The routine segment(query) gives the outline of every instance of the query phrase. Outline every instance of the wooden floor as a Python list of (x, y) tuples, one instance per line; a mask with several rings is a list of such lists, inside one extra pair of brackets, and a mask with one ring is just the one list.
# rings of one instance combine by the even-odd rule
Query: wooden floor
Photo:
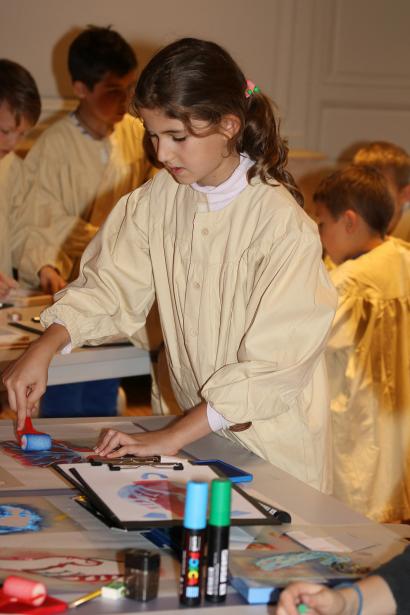
[[(151, 384), (149, 376), (123, 378), (121, 384), (126, 396), (127, 401), (126, 406), (120, 413), (125, 416), (148, 416), (152, 414), (150, 403), (150, 390)], [(0, 393), (0, 419), (11, 419), (15, 418), (15, 413), (9, 408), (6, 392)]]

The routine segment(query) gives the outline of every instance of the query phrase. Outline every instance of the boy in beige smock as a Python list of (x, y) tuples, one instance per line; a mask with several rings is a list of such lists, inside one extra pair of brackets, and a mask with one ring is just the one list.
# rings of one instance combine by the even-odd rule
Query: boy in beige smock
[(21, 278), (32, 285), (38, 282), (38, 273), (42, 265), (47, 264), (56, 268), (66, 280), (74, 279), (78, 272), (78, 263), (85, 248), (120, 197), (143, 183), (149, 175), (151, 167), (145, 155), (142, 143), (144, 131), (141, 122), (127, 114), (130, 97), (134, 88), (137, 74), (137, 62), (133, 50), (119, 34), (107, 28), (92, 28), (81, 33), (70, 46), (68, 61), (74, 91), (80, 102), (76, 111), (66, 116), (47, 129), (33, 146), (25, 160), (25, 170), (30, 188), (25, 199), (32, 214), (32, 229), (25, 248), (20, 268)]
[(40, 97), (35, 83), (29, 72), (21, 66), (9, 60), (1, 59), (0, 64), (0, 299), (5, 298), (11, 288), (16, 288), (17, 282), (13, 278), (13, 269), (18, 270), (26, 236), (27, 226), (31, 217), (31, 213), (25, 205), (23, 196), (24, 192), (24, 180), (22, 159), (13, 152), (19, 141), (37, 121), (40, 114), (41, 106)]
[[(145, 181), (151, 169), (142, 145), (144, 130), (141, 122), (127, 113), (130, 98), (134, 89), (137, 75), (137, 60), (131, 47), (118, 33), (108, 28), (90, 27), (76, 37), (69, 48), (68, 65), (74, 91), (79, 101), (77, 109), (47, 129), (31, 149), (24, 163), (29, 188), (25, 200), (32, 217), (32, 224), (19, 266), (20, 277), (26, 284), (37, 285), (44, 265), (54, 269), (67, 281), (76, 278), (82, 253), (120, 197)], [(41, 416), (111, 416), (117, 413), (118, 378), (102, 381), (50, 386), (42, 401)], [(157, 348), (162, 339), (159, 323), (151, 329), (149, 341), (145, 330), (141, 333), (139, 344)], [(49, 292), (57, 292), (62, 287), (50, 285)]]

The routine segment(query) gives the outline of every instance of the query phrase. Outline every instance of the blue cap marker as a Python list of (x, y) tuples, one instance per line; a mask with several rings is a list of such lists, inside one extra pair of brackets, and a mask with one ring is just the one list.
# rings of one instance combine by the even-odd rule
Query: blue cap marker
[(196, 606), (200, 604), (201, 598), (203, 555), (205, 536), (205, 530), (207, 523), (208, 484), (203, 482), (189, 481), (187, 486), (183, 526), (184, 526), (180, 583), (180, 603), (190, 606)]
[(208, 485), (208, 484), (204, 482), (189, 481), (187, 484), (186, 499), (185, 505), (183, 526), (188, 529), (198, 530), (206, 528), (207, 522)]

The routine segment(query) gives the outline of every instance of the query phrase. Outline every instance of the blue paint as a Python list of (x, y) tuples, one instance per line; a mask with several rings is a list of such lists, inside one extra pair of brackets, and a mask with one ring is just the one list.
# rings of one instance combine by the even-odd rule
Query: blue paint
[(50, 451), (23, 451), (17, 443), (12, 441), (3, 441), (0, 445), (4, 452), (10, 455), (24, 465), (30, 467), (48, 467), (55, 463), (79, 463), (84, 461), (79, 452), (69, 448), (65, 443), (54, 441)]
[(317, 560), (325, 566), (334, 566), (335, 564), (350, 563), (352, 559), (348, 556), (339, 555), (318, 551), (306, 551), (308, 552), (294, 553), (292, 552), (263, 557), (255, 560), (254, 565), (261, 569), (261, 570), (269, 572), (292, 566), (296, 566), (313, 560)]
[(145, 518), (158, 519), (167, 519), (167, 515), (163, 513), (162, 513), (151, 512), (144, 515)]
[[(24, 532), (37, 532), (41, 530), (43, 526), (43, 518), (36, 509), (24, 504), (16, 504), (13, 503), (9, 504), (0, 505), (0, 534), (12, 534)], [(19, 517), (20, 519), (24, 519), (25, 523), (19, 526), (7, 525), (13, 517)]]
[(168, 480), (168, 475), (165, 475), (158, 472), (146, 472), (142, 474), (141, 478), (144, 480), (145, 480), (149, 479), (153, 477), (156, 479)]

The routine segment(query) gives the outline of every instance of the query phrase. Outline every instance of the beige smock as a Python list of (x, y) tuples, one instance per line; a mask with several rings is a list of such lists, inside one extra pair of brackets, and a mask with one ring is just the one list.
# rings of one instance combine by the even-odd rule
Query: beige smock
[(380, 246), (354, 260), (349, 260), (333, 270), (330, 275), (339, 293), (339, 304), (326, 354), (330, 385), (334, 449), (334, 494), (355, 509), (379, 521), (390, 521), (410, 517), (410, 245), (397, 239), (389, 239)]
[(12, 277), (12, 269), (18, 267), (26, 236), (27, 225), (29, 216), (27, 213), (23, 198), (24, 188), (23, 162), (17, 155), (11, 152), (0, 160), (0, 272)]
[(19, 274), (22, 280), (30, 284), (38, 285), (38, 271), (46, 263), (57, 268), (66, 280), (76, 275), (74, 264), (81, 256), (85, 248), (118, 200), (125, 194), (141, 185), (149, 177), (150, 166), (145, 156), (142, 143), (144, 130), (140, 121), (128, 115), (115, 125), (113, 133), (108, 137), (100, 140), (92, 138), (78, 123), (74, 115), (70, 114), (49, 127), (41, 136), (27, 155), (24, 164), (30, 188), (26, 197), (26, 203), (31, 212), (31, 229), (20, 266)]
[(179, 405), (186, 410), (205, 400), (232, 423), (253, 422), (249, 430), (230, 435), (255, 453), (319, 489), (328, 490), (331, 481), (330, 420), (328, 390), (323, 352), (338, 299), (321, 260), (321, 246), (316, 227), (283, 186), (273, 187), (254, 181), (222, 210), (209, 212), (205, 196), (187, 185), (178, 185), (166, 171), (160, 171), (155, 178), (119, 202), (84, 254), (80, 277), (68, 287), (60, 300), (42, 314), (42, 321), (45, 326), (60, 318), (67, 325), (74, 347), (86, 342), (98, 344), (106, 337), (121, 332), (132, 338), (143, 324), (156, 293), (173, 388)]

